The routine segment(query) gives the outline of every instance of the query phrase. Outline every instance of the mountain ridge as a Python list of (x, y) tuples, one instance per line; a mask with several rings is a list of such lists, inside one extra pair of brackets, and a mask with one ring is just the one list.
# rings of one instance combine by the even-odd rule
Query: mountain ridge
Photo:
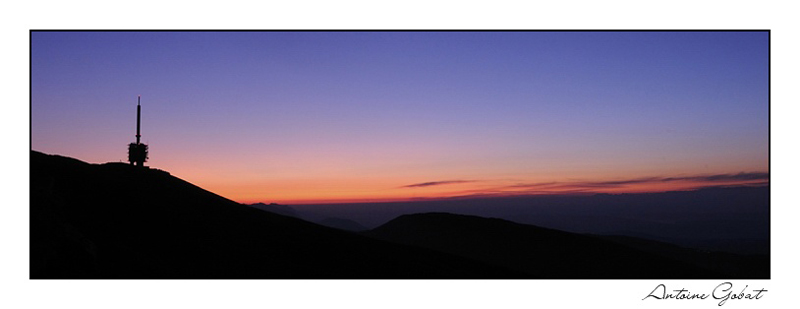
[(291, 205), (294, 209), (305, 212), (350, 219), (370, 228), (375, 228), (401, 215), (425, 212), (439, 212), (500, 218), (515, 222), (582, 234), (609, 235), (622, 235), (672, 243), (685, 247), (708, 251), (722, 251), (739, 254), (770, 254), (770, 186), (756, 187), (705, 188), (699, 190), (620, 194), (515, 196), (507, 197), (448, 200), (434, 200), (405, 202)]
[(401, 216), (364, 234), (384, 240), (438, 250), (492, 264), (502, 265), (514, 270), (522, 271), (543, 278), (582, 279), (600, 278), (607, 279), (690, 278), (722, 278), (727, 276), (719, 272), (594, 237), (512, 222), (503, 219), (444, 213), (421, 213)]
[(310, 223), (302, 220), (257, 210), (226, 199), (161, 171), (138, 168), (124, 164), (91, 164), (70, 158), (31, 151), (31, 259), (30, 274), (33, 279), (63, 278), (144, 279), (318, 279), (524, 278), (524, 274), (425, 249), (397, 245)]
[[(91, 164), (72, 158), (31, 151), (31, 265), (31, 279), (76, 278), (129, 279), (520, 279), (548, 278), (552, 279), (723, 278), (722, 273), (633, 249), (612, 242), (571, 233), (496, 219), (446, 214), (426, 214), (401, 216), (378, 228), (362, 233), (353, 233), (258, 209), (232, 201), (157, 169), (140, 168), (120, 163)], [(659, 268), (647, 268), (632, 262), (638, 259), (659, 263)], [(435, 245), (420, 243), (419, 239), (440, 241)], [(529, 245), (538, 239), (539, 251), (531, 250)], [(596, 255), (587, 259), (575, 258), (587, 253)], [(587, 261), (599, 266), (585, 267)], [(413, 234), (412, 241), (401, 238)]]

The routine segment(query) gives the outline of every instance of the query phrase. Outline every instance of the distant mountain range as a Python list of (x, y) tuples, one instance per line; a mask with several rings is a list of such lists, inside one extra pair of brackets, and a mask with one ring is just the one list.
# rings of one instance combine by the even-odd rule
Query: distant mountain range
[(538, 278), (556, 278), (571, 279), (594, 278), (618, 279), (679, 278), (695, 278), (723, 274), (740, 278), (762, 278), (769, 275), (769, 259), (764, 256), (757, 257), (703, 252), (646, 240), (627, 237), (623, 239), (578, 234), (516, 223), (501, 219), (441, 213), (426, 213), (401, 216), (364, 234), (388, 241), (427, 248), (457, 255), (531, 274)]
[[(769, 278), (769, 257), (729, 255), (716, 258), (732, 267), (709, 267), (708, 256), (678, 247), (635, 239), (612, 239), (566, 232), (496, 219), (440, 213), (419, 214), (402, 216), (372, 230), (356, 233), (329, 227), (296, 218), (300, 214), (280, 205), (242, 205), (202, 189), (162, 171), (135, 167), (122, 163), (90, 164), (74, 159), (31, 151), (30, 276), (34, 279), (60, 278), (149, 279), (171, 278), (178, 279), (252, 278), (267, 279), (484, 279), (557, 278), (572, 279), (612, 278), (649, 279), (669, 278), (692, 279)], [(754, 268), (754, 273), (736, 272), (737, 266)]]
[(302, 213), (289, 206), (272, 203), (268, 204), (262, 203), (256, 203), (254, 204), (245, 204), (245, 205), (258, 209), (274, 213), (297, 218), (316, 223), (321, 225), (343, 230), (356, 232), (368, 230), (367, 228), (354, 221), (346, 219), (316, 215), (312, 213)]
[(721, 251), (743, 254), (770, 254), (770, 186), (748, 187), (708, 188), (692, 191), (633, 194), (555, 195), (501, 197), (487, 198), (425, 200), (402, 202), (313, 205), (290, 205), (295, 211), (351, 220), (371, 229), (380, 226), (401, 215), (425, 212), (440, 212), (506, 219), (515, 222), (582, 234), (617, 235), (648, 239), (706, 251)]

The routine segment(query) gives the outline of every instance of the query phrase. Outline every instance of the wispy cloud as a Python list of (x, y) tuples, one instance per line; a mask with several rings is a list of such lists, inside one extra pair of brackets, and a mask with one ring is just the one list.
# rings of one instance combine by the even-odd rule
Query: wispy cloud
[(608, 189), (619, 189), (632, 188), (638, 185), (653, 185), (673, 183), (682, 183), (682, 187), (693, 188), (723, 187), (734, 185), (769, 185), (769, 173), (763, 172), (741, 172), (743, 173), (682, 176), (678, 177), (645, 177), (628, 179), (612, 180), (585, 181), (577, 180), (573, 181), (557, 182), (517, 183), (516, 184), (463, 191), (460, 195), (471, 196), (499, 196), (522, 195), (563, 194), (582, 194), (604, 192)]
[(413, 184), (400, 187), (403, 188), (414, 188), (425, 187), (452, 184), (465, 183), (476, 182), (472, 180), (449, 180), (447, 181), (440, 181), (428, 182)]
[(737, 174), (722, 174), (712, 175), (698, 176), (682, 177), (662, 178), (662, 181), (706, 181), (710, 182), (725, 181), (739, 181), (762, 180), (769, 180), (769, 173), (760, 172), (756, 172), (746, 173), (742, 172)]
[(606, 181), (592, 182), (588, 182), (578, 183), (584, 185), (588, 187), (615, 187), (632, 184), (637, 184), (659, 182), (663, 180), (658, 177), (647, 177), (645, 178), (641, 178), (624, 180)]
[(522, 189), (529, 188), (538, 188), (555, 185), (557, 183), (555, 182), (544, 182), (540, 183), (520, 183), (513, 185), (507, 186), (507, 188), (518, 188)]
[(509, 189), (542, 188), (616, 188), (628, 185), (676, 182), (746, 182), (760, 180), (769, 180), (769, 173), (761, 172), (752, 172), (746, 173), (742, 172), (737, 174), (726, 174), (704, 175), (677, 177), (649, 177), (630, 179), (603, 181), (585, 181), (563, 182), (534, 183), (526, 184), (518, 184), (504, 187)]
[[(495, 186), (491, 185), (449, 193), (448, 197), (438, 197), (434, 199), (449, 198), (480, 198), (537, 195), (582, 195), (609, 192), (626, 192), (630, 190), (638, 193), (644, 187), (654, 190), (693, 190), (705, 188), (737, 186), (760, 186), (769, 185), (769, 172), (742, 172), (740, 173), (678, 176), (668, 177), (660, 176), (606, 180), (580, 180), (524, 183), (524, 182)], [(490, 180), (446, 180), (419, 183), (402, 186), (398, 188), (418, 188), (454, 184), (479, 182), (488, 184), (494, 182)], [(428, 198), (417, 198), (423, 200)]]

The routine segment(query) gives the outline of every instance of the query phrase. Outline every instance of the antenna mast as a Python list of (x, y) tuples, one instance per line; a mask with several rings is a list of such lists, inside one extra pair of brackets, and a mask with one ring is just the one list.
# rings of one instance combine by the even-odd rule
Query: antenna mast
[(141, 97), (139, 94), (137, 104), (137, 123), (136, 144), (139, 144), (141, 135), (140, 134), (140, 126), (141, 110), (140, 101)]
[(129, 161), (131, 165), (135, 164), (136, 166), (143, 167), (144, 162), (146, 162), (148, 158), (148, 147), (146, 144), (142, 144), (140, 141), (141, 133), (140, 135), (141, 113), (141, 107), (140, 103), (141, 97), (139, 94), (137, 101), (137, 111), (136, 134), (136, 143), (129, 143), (128, 153)]

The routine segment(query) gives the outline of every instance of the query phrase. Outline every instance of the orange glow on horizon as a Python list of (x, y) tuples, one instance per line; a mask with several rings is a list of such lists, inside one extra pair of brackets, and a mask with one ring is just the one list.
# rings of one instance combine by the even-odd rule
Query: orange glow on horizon
[[(428, 187), (414, 188), (396, 186), (381, 190), (364, 190), (360, 191), (348, 190), (314, 190), (313, 186), (299, 185), (295, 190), (270, 190), (277, 193), (266, 195), (261, 191), (253, 191), (243, 187), (223, 186), (215, 188), (211, 185), (208, 189), (225, 197), (241, 203), (250, 204), (254, 203), (305, 204), (373, 203), (382, 202), (404, 202), (420, 200), (431, 200), (457, 198), (482, 198), (518, 196), (594, 194), (654, 193), (672, 191), (687, 191), (710, 187), (739, 186), (759, 186), (768, 185), (768, 181), (757, 179), (755, 180), (706, 181), (656, 181), (618, 185), (600, 186), (595, 183), (567, 182), (558, 182), (534, 184), (527, 187), (522, 185), (510, 185), (501, 181), (479, 181), (455, 184), (432, 185)], [(355, 182), (348, 185), (356, 185)]]

